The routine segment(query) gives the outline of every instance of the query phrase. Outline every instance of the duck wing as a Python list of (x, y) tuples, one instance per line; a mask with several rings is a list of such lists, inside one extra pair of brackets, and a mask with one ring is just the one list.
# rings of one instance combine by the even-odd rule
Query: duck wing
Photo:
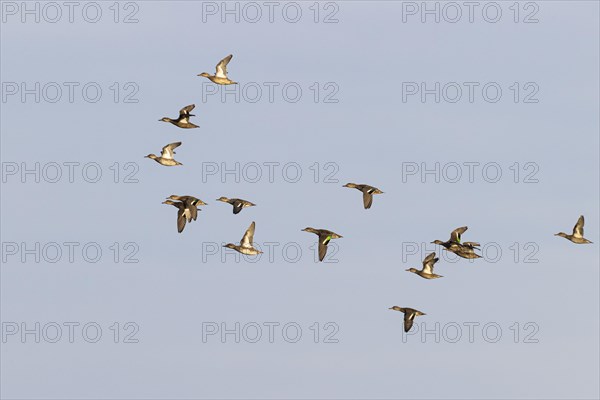
[(582, 238), (584, 234), (584, 217), (585, 216), (581, 215), (573, 229), (573, 236), (576, 237)]
[(187, 200), (185, 203), (186, 208), (189, 210), (190, 217), (195, 221), (197, 218), (198, 213), (198, 209), (193, 200)]
[(189, 118), (191, 115), (190, 113), (195, 107), (194, 103), (181, 109), (179, 113), (179, 122), (185, 124), (189, 123)]
[(332, 236), (332, 232), (325, 230), (323, 230), (319, 235), (319, 261), (323, 261), (326, 255), (327, 251), (327, 246), (328, 244), (331, 240)]
[(227, 78), (227, 66), (230, 61), (232, 58), (232, 54), (230, 54), (219, 62), (216, 66), (216, 72), (215, 76), (221, 78)]
[(434, 252), (430, 254), (423, 260), (423, 267), (422, 272), (428, 274), (433, 274), (433, 272), (434, 264), (440, 260), (434, 256), (437, 254)]
[(319, 261), (323, 261), (326, 255), (327, 251), (327, 244), (323, 243), (323, 241), (319, 241), (319, 249), (318, 247), (319, 255)]
[(177, 142), (166, 145), (162, 149), (161, 154), (161, 158), (169, 159), (173, 159), (174, 153), (175, 155), (174, 149), (178, 147), (183, 143), (181, 142)]
[(195, 108), (195, 104), (192, 104), (184, 107), (179, 111), (180, 117), (185, 116), (189, 116), (191, 111)]
[(424, 258), (426, 259), (423, 259), (423, 264), (424, 264), (434, 259), (436, 254), (437, 253), (433, 252), (431, 253)]
[(184, 207), (178, 207), (177, 220), (177, 228), (179, 233), (181, 233), (184, 229), (186, 224), (185, 209)]
[(255, 230), (255, 223), (254, 220), (246, 231), (240, 243), (241, 247), (252, 248), (253, 246), (253, 238)]
[(410, 311), (406, 310), (404, 314), (404, 331), (407, 332), (412, 328), (414, 319), (416, 314), (412, 310)]
[(239, 200), (236, 199), (232, 204), (233, 206), (233, 212), (234, 214), (238, 214), (243, 208), (243, 202)]
[(449, 241), (456, 243), (460, 243), (461, 237), (461, 235), (469, 228), (466, 226), (462, 227), (460, 227), (451, 232), (451, 236)]
[(364, 207), (365, 209), (369, 209), (371, 207), (373, 200), (373, 198), (372, 191), (367, 190), (363, 190), (363, 201)]

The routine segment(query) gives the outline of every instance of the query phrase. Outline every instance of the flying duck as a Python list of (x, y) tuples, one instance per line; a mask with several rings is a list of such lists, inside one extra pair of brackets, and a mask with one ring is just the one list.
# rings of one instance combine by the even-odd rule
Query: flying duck
[(219, 201), (228, 203), (232, 205), (233, 207), (233, 214), (238, 214), (243, 208), (247, 207), (256, 206), (256, 204), (250, 202), (242, 199), (233, 198), (231, 199), (222, 196), (218, 199), (215, 201)]
[(177, 227), (179, 234), (183, 231), (187, 222), (191, 222), (192, 218), (191, 219), (192, 212), (197, 214), (197, 210), (195, 206), (191, 206), (191, 209), (186, 203), (182, 202), (169, 200), (165, 200), (162, 204), (166, 204), (175, 206), (178, 210), (177, 217)]
[(449, 240), (445, 242), (439, 240), (435, 240), (431, 243), (443, 246), (446, 250), (456, 254), (463, 258), (470, 259), (476, 258), (480, 258), (481, 256), (475, 253), (474, 250), (479, 248), (480, 244), (475, 242), (461, 242), (462, 234), (469, 228), (466, 226), (460, 227), (451, 232), (451, 236)]
[(371, 206), (373, 201), (373, 194), (383, 194), (384, 192), (375, 187), (369, 185), (363, 184), (348, 183), (342, 187), (355, 188), (363, 193), (363, 200), (364, 208), (368, 210)]
[(173, 166), (184, 165), (173, 159), (173, 156), (175, 153), (174, 149), (180, 146), (183, 142), (176, 142), (167, 145), (162, 148), (161, 156), (159, 157), (153, 154), (150, 154), (144, 157), (146, 158), (150, 158), (154, 160), (160, 164), (166, 166)]
[(573, 233), (571, 235), (561, 232), (554, 235), (559, 236), (567, 239), (574, 243), (579, 244), (587, 244), (592, 242), (587, 239), (583, 237), (584, 233), (584, 217), (585, 216), (581, 215), (578, 220), (573, 229)]
[(231, 81), (227, 76), (227, 66), (231, 59), (232, 59), (232, 55), (230, 54), (219, 62), (216, 66), (216, 70), (215, 75), (211, 75), (205, 72), (197, 75), (198, 76), (206, 77), (214, 83), (221, 85), (237, 84), (237, 82)]
[(444, 277), (433, 272), (434, 264), (438, 262), (440, 258), (435, 258), (436, 254), (437, 253), (433, 252), (426, 257), (422, 262), (423, 266), (421, 270), (417, 270), (416, 268), (411, 268), (405, 270), (416, 274), (426, 279), (432, 279)]
[(243, 254), (250, 255), (256, 255), (264, 252), (258, 250), (253, 247), (253, 238), (255, 230), (255, 224), (254, 220), (246, 231), (239, 245), (237, 245), (230, 243), (223, 246), (235, 250)]
[(186, 129), (196, 128), (200, 127), (190, 122), (189, 121), (189, 117), (196, 115), (189, 113), (195, 108), (195, 104), (191, 104), (183, 108), (179, 111), (179, 117), (176, 119), (172, 119), (168, 117), (163, 117), (158, 121), (168, 122), (174, 125)]
[(316, 229), (308, 227), (301, 230), (308, 232), (318, 235), (319, 239), (319, 245), (318, 249), (319, 253), (319, 261), (323, 261), (327, 252), (327, 246), (331, 239), (338, 239), (343, 237), (331, 231), (323, 229)]
[(189, 223), (192, 219), (197, 220), (197, 214), (198, 206), (208, 205), (201, 200), (192, 196), (184, 196), (172, 195), (167, 198), (171, 200), (176, 200), (180, 201), (185, 204), (186, 210), (186, 216)]
[(404, 331), (407, 332), (410, 330), (413, 325), (414, 318), (417, 316), (427, 315), (426, 314), (422, 312), (415, 309), (409, 308), (403, 308), (398, 306), (394, 306), (389, 308), (391, 310), (399, 311), (403, 313), (404, 313)]

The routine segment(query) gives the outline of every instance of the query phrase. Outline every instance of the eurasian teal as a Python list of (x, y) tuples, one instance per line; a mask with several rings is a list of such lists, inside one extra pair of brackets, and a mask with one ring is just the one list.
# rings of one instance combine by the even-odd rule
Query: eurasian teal
[(308, 232), (316, 234), (319, 238), (319, 245), (318, 249), (319, 255), (319, 261), (323, 261), (325, 257), (327, 250), (327, 245), (331, 239), (338, 239), (343, 237), (331, 231), (323, 229), (316, 229), (308, 227), (301, 230)]
[(227, 77), (227, 66), (231, 59), (232, 59), (232, 55), (230, 54), (219, 62), (216, 66), (216, 71), (215, 75), (211, 75), (205, 72), (197, 75), (199, 76), (206, 77), (214, 83), (221, 85), (227, 85), (236, 84), (238, 83), (231, 80)]

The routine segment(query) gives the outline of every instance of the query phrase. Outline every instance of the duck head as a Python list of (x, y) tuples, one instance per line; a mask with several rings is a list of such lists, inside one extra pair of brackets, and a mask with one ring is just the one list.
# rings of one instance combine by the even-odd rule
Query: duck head
[(414, 273), (417, 273), (418, 271), (418, 270), (414, 268), (410, 268), (408, 269), (404, 270), (410, 272)]
[(143, 158), (157, 159), (158, 157), (154, 154), (148, 154), (148, 155)]
[(398, 306), (394, 306), (389, 308), (391, 310), (399, 311), (403, 311), (404, 310), (400, 307)]
[(170, 122), (174, 121), (172, 119), (167, 117), (164, 117), (162, 118), (158, 121), (166, 122)]
[(316, 229), (309, 227), (302, 229), (302, 231), (318, 234), (318, 231)]
[(563, 232), (558, 232), (560, 233), (555, 234), (555, 236), (559, 236), (565, 238), (569, 237), (568, 236), (567, 234)]
[(198, 74), (197, 76), (207, 77), (211, 77), (211, 75), (205, 72)]
[(223, 246), (224, 247), (232, 249), (235, 249), (236, 247), (237, 246), (231, 243), (229, 243)]
[(353, 183), (348, 183), (344, 185), (343, 186), (343, 187), (352, 188), (356, 188), (357, 186), (357, 184)]
[(442, 245), (445, 243), (439, 240), (435, 240), (431, 242), (433, 244)]
[(219, 198), (215, 200), (217, 201), (228, 202), (229, 199), (227, 197), (222, 196)]

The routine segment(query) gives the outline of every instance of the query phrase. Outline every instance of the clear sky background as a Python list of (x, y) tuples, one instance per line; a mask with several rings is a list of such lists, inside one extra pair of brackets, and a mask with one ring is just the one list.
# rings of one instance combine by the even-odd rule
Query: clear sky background
[[(65, 97), (55, 103), (9, 95), (1, 104), (1, 153), (4, 171), (10, 163), (99, 163), (103, 174), (98, 183), (86, 183), (77, 168), (73, 184), (64, 176), (56, 184), (11, 174), (2, 185), (2, 243), (6, 243), (97, 242), (104, 253), (99, 263), (86, 262), (78, 249), (72, 264), (65, 253), (55, 264), (5, 253), (1, 271), (1, 318), (3, 324), (81, 323), (71, 344), (65, 327), (58, 343), (12, 335), (1, 344), (1, 394), (3, 398), (151, 398), (599, 398), (599, 77), (599, 9), (597, 1), (538, 1), (537, 23), (513, 22), (512, 2), (500, 2), (503, 17), (496, 24), (484, 21), (480, 6), (469, 24), (466, 7), (459, 23), (420, 21), (420, 14), (402, 19), (402, 2), (338, 2), (337, 23), (313, 23), (313, 2), (299, 2), (304, 14), (298, 23), (285, 22), (278, 7), (274, 22), (221, 21), (219, 15), (203, 18), (202, 2), (139, 1), (135, 24), (113, 23), (112, 2), (100, 2), (104, 14), (98, 23), (87, 23), (76, 8), (74, 22), (40, 23), (5, 14), (1, 29), (1, 81), (7, 83), (80, 82), (72, 104)], [(443, 278), (429, 282), (404, 270), (420, 266), (421, 254), (405, 255), (407, 244), (446, 240), (451, 230), (464, 224), (470, 227), (464, 238), (501, 248), (499, 260), (452, 261), (445, 255), (435, 268)], [(252, 82), (295, 82), (304, 90), (300, 101), (291, 104), (276, 88), (274, 101), (251, 101), (201, 95), (207, 79), (196, 76), (232, 52), (229, 74), (245, 88)], [(504, 92), (497, 103), (486, 102), (476, 88), (474, 102), (434, 102), (431, 94), (423, 104), (416, 95), (402, 102), (402, 82), (480, 82), (497, 82)], [(257, 183), (201, 176), (208, 163), (298, 163), (303, 171), (299, 183), (286, 182), (278, 168), (272, 184), (265, 176)], [(499, 163), (503, 176), (496, 184), (485, 181), (479, 168), (472, 183), (465, 175), (456, 183), (412, 176), (402, 180), (403, 162), (433, 167), (435, 163)], [(433, 330), (436, 324), (478, 322), (473, 343), (469, 343), (466, 326), (459, 342), (402, 335), (402, 314), (387, 309), (394, 305), (414, 307), (428, 314), (415, 320)], [(251, 221), (256, 221), (255, 242), (280, 242), (272, 257), (253, 262), (203, 254), (207, 243), (238, 242)], [(278, 322), (274, 343), (268, 343), (266, 327), (258, 344), (212, 336), (203, 344), (202, 322), (236, 324)], [(176, 209), (160, 204), (170, 194), (193, 194), (209, 203), (181, 235), (176, 233)], [(335, 262), (315, 263), (311, 252), (317, 237), (300, 231), (307, 226), (330, 229), (342, 235)], [(157, 120), (193, 102), (199, 130), (182, 130)], [(185, 165), (169, 169), (142, 157), (180, 139), (176, 158)], [(552, 234), (570, 231), (581, 213), (586, 217), (585, 235), (595, 244), (578, 246)], [(360, 192), (342, 187), (347, 182), (368, 183), (383, 189), (370, 210), (363, 210)], [(138, 183), (114, 183), (110, 165), (136, 162)], [(136, 242), (138, 263), (113, 262), (112, 243)], [(315, 102), (309, 87), (316, 82), (337, 84), (337, 103)], [(538, 103), (513, 102), (512, 83), (536, 83)], [(136, 103), (113, 102), (113, 82), (137, 84)], [(313, 182), (312, 164), (335, 163), (337, 183)], [(245, 198), (259, 205), (233, 216), (231, 206), (214, 201), (221, 196)], [(298, 343), (286, 343), (279, 328), (290, 321), (300, 325), (304, 333)], [(80, 89), (86, 82), (97, 82), (104, 92), (96, 104), (83, 100)], [(104, 330), (98, 343), (86, 343), (79, 328), (94, 321)], [(480, 330), (485, 323), (497, 323), (504, 333), (497, 343), (487, 343)], [(299, 245), (303, 254), (297, 263), (286, 262), (280, 250), (286, 242)], [(138, 324), (137, 343), (122, 343), (125, 322)], [(336, 343), (322, 343), (327, 321), (337, 324)], [(527, 321), (537, 325), (536, 343), (523, 343)], [(527, 162), (537, 165), (536, 183), (523, 183)], [(524, 262), (529, 241), (537, 250), (537, 263)], [(120, 343), (114, 343), (110, 325), (121, 323)], [(319, 321), (321, 336), (315, 344), (310, 326)], [(517, 184), (509, 167), (518, 161), (521, 173)], [(510, 326), (519, 322), (521, 336), (516, 344)], [(520, 21), (532, 11), (521, 4)], [(135, 8), (121, 9), (120, 20)], [(515, 261), (514, 242), (521, 250)]]

